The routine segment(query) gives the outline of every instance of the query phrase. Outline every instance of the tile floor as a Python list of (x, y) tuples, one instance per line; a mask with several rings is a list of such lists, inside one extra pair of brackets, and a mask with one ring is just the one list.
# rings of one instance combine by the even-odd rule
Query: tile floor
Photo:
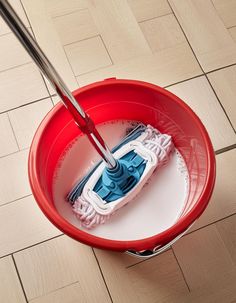
[(0, 18), (0, 231), (0, 302), (15, 303), (32, 302), (36, 303), (109, 302), (126, 303), (182, 302), (209, 302), (232, 303), (236, 301), (236, 115), (236, 0), (72, 0), (12, 0), (10, 1), (72, 90), (79, 86), (112, 76), (145, 80), (165, 87), (182, 98), (195, 110), (209, 131), (215, 149), (218, 170), (215, 190), (208, 208), (187, 234), (167, 251), (156, 257), (143, 261), (124, 254), (98, 250), (83, 245), (61, 234), (44, 216), (38, 208), (31, 193), (27, 176), (27, 159), (29, 146), (36, 128), (45, 114), (58, 102), (58, 98), (4, 23)]

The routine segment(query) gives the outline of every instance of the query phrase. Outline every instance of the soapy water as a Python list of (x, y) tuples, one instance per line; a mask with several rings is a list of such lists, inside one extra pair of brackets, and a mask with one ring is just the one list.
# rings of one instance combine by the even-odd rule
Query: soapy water
[[(72, 188), (100, 159), (95, 150), (91, 145), (86, 136), (82, 135), (74, 140), (67, 148), (64, 152), (59, 162), (54, 176), (53, 189), (53, 193), (54, 205), (61, 216), (79, 229), (93, 235), (108, 239), (117, 240), (137, 240), (153, 236), (171, 227), (179, 218), (184, 208), (188, 194), (189, 182), (188, 171), (183, 158), (176, 148), (174, 151), (167, 165), (157, 170), (151, 177), (135, 198), (126, 205), (117, 211), (105, 224), (97, 226), (93, 229), (89, 230), (81, 226), (80, 222), (75, 216), (72, 210), (72, 206), (67, 202), (66, 197)], [(135, 121), (120, 120), (116, 121), (111, 121), (97, 126), (97, 128), (109, 146), (111, 148), (121, 141), (127, 133), (127, 130), (133, 129), (137, 123)]]

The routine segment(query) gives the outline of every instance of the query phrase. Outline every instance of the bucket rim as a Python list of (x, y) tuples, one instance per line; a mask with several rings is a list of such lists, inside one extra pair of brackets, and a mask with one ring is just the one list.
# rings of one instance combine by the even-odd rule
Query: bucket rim
[(162, 246), (168, 243), (178, 235), (184, 232), (204, 211), (208, 204), (214, 188), (216, 173), (216, 166), (214, 150), (210, 138), (206, 129), (199, 118), (187, 104), (177, 96), (163, 88), (157, 85), (142, 81), (136, 80), (110, 78), (93, 83), (77, 89), (72, 93), (76, 97), (82, 93), (98, 87), (105, 87), (111, 85), (123, 84), (137, 86), (141, 86), (147, 89), (151, 89), (171, 99), (182, 107), (194, 121), (200, 131), (206, 147), (207, 165), (207, 173), (204, 187), (197, 202), (188, 213), (181, 218), (173, 225), (164, 231), (153, 236), (137, 240), (115, 240), (107, 239), (92, 235), (84, 231), (79, 229), (63, 218), (49, 202), (43, 190), (40, 186), (40, 182), (37, 173), (37, 159), (39, 155), (38, 144), (42, 138), (43, 131), (54, 116), (59, 111), (65, 106), (59, 102), (45, 117), (37, 129), (31, 144), (28, 161), (28, 172), (30, 185), (36, 201), (38, 205), (46, 217), (60, 230), (72, 238), (78, 241), (93, 247), (110, 250), (122, 251), (131, 250), (140, 251), (153, 248), (158, 245)]

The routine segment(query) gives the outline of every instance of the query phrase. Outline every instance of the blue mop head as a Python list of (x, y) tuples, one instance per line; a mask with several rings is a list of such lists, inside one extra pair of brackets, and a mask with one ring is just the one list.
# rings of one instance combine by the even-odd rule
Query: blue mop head
[(170, 136), (161, 133), (157, 130), (149, 125), (139, 124), (136, 128), (127, 135), (112, 151), (118, 163), (115, 169), (108, 169), (102, 161), (97, 164), (72, 190), (68, 196), (68, 200), (73, 206), (73, 211), (81, 222), (87, 229), (103, 223), (118, 209), (126, 204), (136, 196), (156, 168), (166, 163), (173, 148), (173, 144)]

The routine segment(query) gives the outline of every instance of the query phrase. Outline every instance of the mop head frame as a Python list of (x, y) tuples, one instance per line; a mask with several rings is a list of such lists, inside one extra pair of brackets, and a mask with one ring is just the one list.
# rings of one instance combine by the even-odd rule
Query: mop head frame
[(106, 168), (104, 161), (97, 164), (73, 189), (68, 196), (68, 200), (73, 206), (73, 211), (77, 217), (81, 221), (81, 225), (89, 229), (104, 223), (119, 209), (135, 198), (156, 169), (164, 165), (168, 162), (173, 146), (171, 136), (161, 133), (150, 125), (139, 124), (136, 128), (121, 141), (112, 151), (114, 156), (118, 161), (118, 168), (113, 171)]

